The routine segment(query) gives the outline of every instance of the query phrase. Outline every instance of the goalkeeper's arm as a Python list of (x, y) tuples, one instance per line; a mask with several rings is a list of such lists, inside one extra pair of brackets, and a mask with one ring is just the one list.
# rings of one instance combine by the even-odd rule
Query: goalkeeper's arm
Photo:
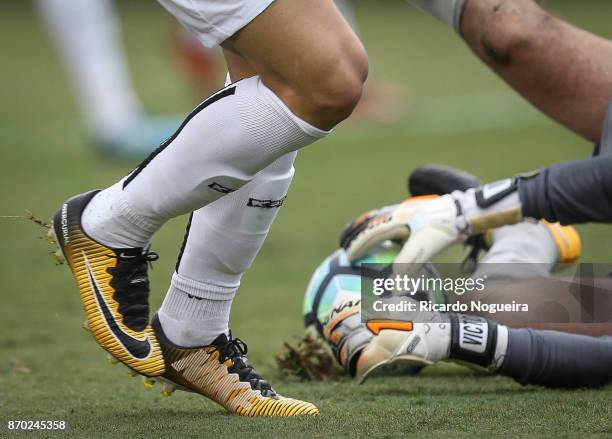
[(608, 223), (612, 222), (612, 155), (594, 157), (583, 160), (554, 165), (541, 171), (532, 178), (519, 180), (518, 187), (523, 216), (544, 219), (552, 222), (558, 221), (564, 224), (572, 224), (590, 222)]
[(471, 232), (507, 225), (525, 218), (543, 219), (564, 224), (573, 224), (590, 222), (605, 223), (612, 223), (612, 155), (606, 155), (550, 166), (530, 176), (525, 176), (490, 184), (478, 189), (455, 194)]
[(551, 166), (532, 175), (503, 180), (465, 191), (457, 191), (432, 200), (426, 200), (387, 207), (351, 224), (343, 234), (342, 244), (351, 260), (355, 260), (386, 239), (407, 240), (400, 255), (399, 262), (425, 262), (450, 245), (463, 240), (470, 235), (519, 222), (526, 218), (543, 219), (564, 224), (572, 224), (589, 222), (612, 223), (612, 155), (606, 155)]
[(510, 328), (482, 317), (451, 313), (428, 313), (419, 316), (419, 320), (426, 323), (415, 323), (408, 328), (376, 330), (361, 322), (358, 302), (348, 302), (341, 305), (332, 312), (325, 326), (324, 336), (334, 352), (337, 362), (361, 382), (376, 370), (399, 361), (422, 365), (434, 364), (439, 361), (453, 361), (485, 368), (492, 373), (509, 377), (524, 385), (532, 384), (558, 388), (599, 387), (612, 381), (612, 337), (593, 337), (554, 331)]

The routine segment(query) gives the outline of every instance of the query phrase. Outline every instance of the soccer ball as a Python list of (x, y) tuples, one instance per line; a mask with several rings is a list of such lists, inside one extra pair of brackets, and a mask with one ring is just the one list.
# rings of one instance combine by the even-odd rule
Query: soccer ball
[(352, 264), (348, 260), (346, 253), (343, 249), (339, 249), (323, 261), (317, 268), (311, 278), (305, 293), (303, 304), (303, 310), (304, 322), (307, 332), (314, 331), (322, 336), (323, 328), (322, 324), (334, 307), (347, 300), (361, 300), (361, 273), (360, 266), (364, 263), (386, 264), (389, 268), (398, 254), (398, 249), (393, 246), (381, 246), (380, 248)]
[[(329, 314), (335, 307), (348, 300), (361, 300), (361, 274), (360, 265), (366, 263), (373, 263), (380, 264), (383, 271), (376, 273), (390, 274), (392, 265), (399, 252), (399, 248), (389, 242), (352, 264), (348, 260), (346, 253), (343, 249), (339, 249), (321, 263), (317, 268), (311, 278), (304, 297), (303, 306), (304, 323), (307, 333), (322, 335), (324, 322)], [(421, 370), (422, 366), (404, 364), (385, 368), (380, 372), (385, 375), (410, 374), (416, 374)]]
[[(319, 265), (310, 279), (304, 298), (303, 308), (304, 324), (307, 334), (323, 336), (323, 323), (334, 308), (348, 300), (361, 300), (361, 276), (381, 278), (381, 274), (385, 276), (392, 274), (392, 266), (401, 248), (388, 241), (368, 255), (351, 264), (346, 256), (346, 252), (342, 249), (337, 250)], [(418, 373), (423, 366), (405, 364), (387, 366), (379, 371), (384, 375), (410, 375)], [(417, 300), (425, 300), (437, 303), (442, 300), (435, 297), (435, 292), (422, 292), (420, 297), (413, 297)], [(423, 275), (436, 277), (440, 276), (432, 264), (425, 264), (421, 268)], [(360, 268), (362, 264), (380, 264), (380, 270), (376, 272), (366, 271), (363, 274)]]

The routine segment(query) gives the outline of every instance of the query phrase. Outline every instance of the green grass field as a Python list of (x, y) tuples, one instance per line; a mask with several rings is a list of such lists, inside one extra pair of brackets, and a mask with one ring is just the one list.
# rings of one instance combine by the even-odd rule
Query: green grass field
[[(591, 154), (589, 144), (535, 112), (481, 65), (450, 31), (399, 1), (356, 3), (360, 32), (370, 54), (373, 80), (393, 81), (401, 87), (404, 109), (395, 123), (384, 125), (346, 123), (329, 138), (301, 152), (291, 193), (261, 254), (245, 277), (232, 314), (233, 333), (249, 342), (249, 358), (281, 393), (318, 402), (322, 415), (312, 419), (243, 419), (226, 414), (220, 407), (196, 395), (178, 393), (170, 398), (161, 397), (159, 389), (147, 390), (121, 366), (110, 366), (90, 335), (80, 329), (83, 315), (76, 289), (66, 267), (54, 266), (40, 230), (26, 221), (2, 218), (0, 275), (0, 437), (6, 434), (6, 420), (22, 419), (66, 420), (70, 427), (66, 434), (78, 437), (207, 437), (213, 434), (280, 437), (519, 436), (612, 436), (612, 387), (597, 391), (555, 391), (521, 386), (508, 379), (475, 375), (459, 367), (439, 366), (426, 371), (422, 376), (373, 379), (361, 386), (351, 382), (305, 383), (279, 375), (273, 357), (284, 341), (302, 332), (301, 305), (303, 291), (314, 267), (335, 248), (340, 227), (367, 208), (394, 202), (404, 196), (406, 173), (424, 162), (444, 162), (492, 179)], [(20, 215), (27, 209), (48, 218), (67, 196), (95, 187), (104, 187), (127, 173), (135, 163), (109, 163), (94, 153), (83, 129), (61, 65), (30, 3), (13, 1), (0, 4), (0, 45), (3, 61), (0, 71), (1, 187), (0, 215)], [(125, 41), (139, 92), (151, 111), (187, 113), (194, 102), (188, 89), (177, 79), (166, 45), (172, 19), (154, 2), (122, 2)], [(154, 249), (163, 256), (152, 271), (152, 309), (161, 303), (178, 252), (186, 219), (181, 217), (168, 224), (154, 240)], [(595, 1), (549, 1), (558, 14), (610, 38), (611, 2)], [(609, 261), (610, 231), (602, 226), (581, 227), (585, 261)]]

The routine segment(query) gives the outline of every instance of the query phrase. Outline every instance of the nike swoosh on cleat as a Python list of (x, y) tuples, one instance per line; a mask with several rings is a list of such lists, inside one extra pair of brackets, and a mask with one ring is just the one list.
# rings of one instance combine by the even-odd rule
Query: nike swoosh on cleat
[(139, 340), (124, 332), (120, 327), (101, 293), (89, 262), (83, 251), (83, 256), (87, 270), (89, 280), (96, 299), (105, 321), (109, 329), (120, 343), (130, 355), (137, 359), (144, 359), (148, 357), (152, 349), (150, 341), (147, 334), (144, 340)]

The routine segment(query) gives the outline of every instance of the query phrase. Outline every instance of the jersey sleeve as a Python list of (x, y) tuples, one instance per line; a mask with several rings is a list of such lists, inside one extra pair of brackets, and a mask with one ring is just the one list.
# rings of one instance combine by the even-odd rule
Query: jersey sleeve
[(606, 154), (582, 160), (554, 165), (541, 171), (533, 177), (520, 179), (518, 183), (518, 189), (522, 204), (523, 216), (539, 219), (545, 219), (552, 222), (558, 221), (564, 224), (573, 224), (590, 222), (607, 223), (612, 222), (612, 154)]

